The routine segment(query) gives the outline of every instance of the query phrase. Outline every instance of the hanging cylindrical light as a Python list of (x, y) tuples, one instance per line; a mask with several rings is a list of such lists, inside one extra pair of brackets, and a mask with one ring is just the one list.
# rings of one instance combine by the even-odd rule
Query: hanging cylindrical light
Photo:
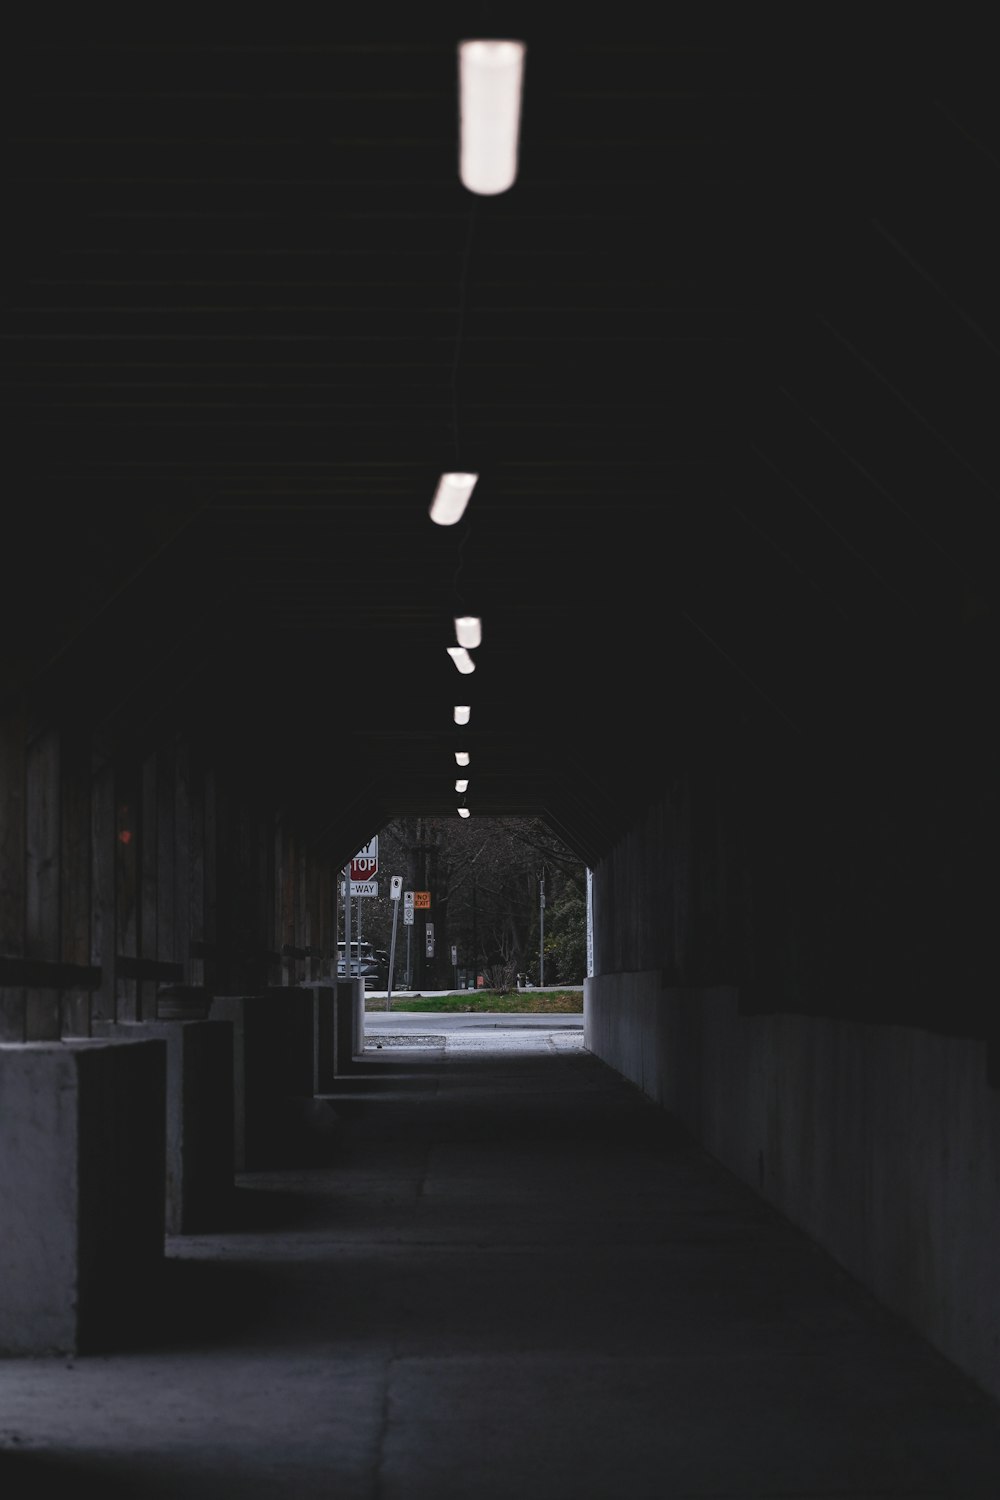
[(441, 475), (437, 488), (429, 509), (430, 518), (438, 525), (453, 525), (462, 517), (479, 475), (472, 473), (449, 472)]
[(454, 618), (454, 624), (458, 645), (471, 649), (475, 649), (481, 644), (482, 634), (481, 618), (472, 616), (463, 616)]
[(494, 195), (509, 190), (517, 176), (525, 46), (521, 41), (496, 39), (472, 39), (459, 44), (460, 149), (459, 170), (461, 182), (471, 192), (482, 195)]
[(466, 648), (459, 646), (449, 646), (447, 650), (459, 672), (465, 674), (469, 674), (475, 671), (475, 663)]

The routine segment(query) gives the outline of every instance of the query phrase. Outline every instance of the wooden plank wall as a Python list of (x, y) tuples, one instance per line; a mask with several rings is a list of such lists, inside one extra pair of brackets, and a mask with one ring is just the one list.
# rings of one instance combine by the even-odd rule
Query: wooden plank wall
[[(91, 855), (91, 750), (89, 736), (81, 731), (64, 731), (61, 738), (61, 801), (60, 806), (61, 876), (60, 891), (61, 953), (65, 962), (82, 967), (90, 963)], [(80, 985), (63, 991), (61, 1031), (64, 1036), (86, 1036), (90, 1034), (91, 1003), (89, 991)]]
[[(26, 705), (19, 701), (0, 716), (0, 955), (22, 956), (25, 952), (26, 886), (25, 872), (27, 835), (25, 807), (26, 779), (27, 721)], [(0, 1041), (25, 1041), (25, 1015), (26, 997), (22, 986), (4, 983), (0, 979)]]
[(208, 987), (211, 993), (247, 993), (263, 986), (330, 977), (335, 874), (310, 848), (307, 833), (224, 767), (210, 766), (197, 746), (179, 736), (151, 750), (125, 750), (82, 728), (33, 727), (23, 704), (6, 712), (0, 724), (0, 1041), (27, 1041), (91, 1035), (92, 1021), (154, 1018), (157, 986), (165, 980)]

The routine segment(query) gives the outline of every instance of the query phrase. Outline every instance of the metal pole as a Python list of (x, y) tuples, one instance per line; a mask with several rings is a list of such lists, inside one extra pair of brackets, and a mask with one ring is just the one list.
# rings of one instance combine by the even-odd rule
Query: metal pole
[(344, 868), (344, 901), (345, 923), (344, 935), (345, 951), (345, 978), (350, 980), (352, 976), (351, 971), (351, 924), (350, 865)]
[(407, 942), (406, 973), (407, 987), (412, 989), (411, 952), (411, 945), (412, 923), (406, 926)]
[(399, 903), (398, 899), (393, 901), (393, 921), (391, 934), (387, 994), (387, 1012), (391, 1011), (391, 1002), (394, 966), (394, 960), (397, 926)]
[(544, 985), (544, 941), (545, 879), (543, 867), (540, 877), (540, 947), (539, 980), (540, 987)]

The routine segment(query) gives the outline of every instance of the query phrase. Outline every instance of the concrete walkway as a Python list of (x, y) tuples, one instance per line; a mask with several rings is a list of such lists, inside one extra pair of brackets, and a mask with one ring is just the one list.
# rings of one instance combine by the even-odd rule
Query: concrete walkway
[(997, 1499), (1000, 1494), (1000, 1408), (860, 1291), (831, 1261), (674, 1129), (669, 1119), (584, 1050), (579, 1026), (439, 1027), (439, 1017), (420, 1016), (420, 1031), (394, 1017), (356, 1072), (303, 1120), (297, 1165), (238, 1178), (226, 1226), (208, 1235), (169, 1239), (162, 1281), (135, 1312), (135, 1348), (72, 1360), (0, 1360), (0, 1497), (69, 1496), (330, 1500), (722, 1500)]

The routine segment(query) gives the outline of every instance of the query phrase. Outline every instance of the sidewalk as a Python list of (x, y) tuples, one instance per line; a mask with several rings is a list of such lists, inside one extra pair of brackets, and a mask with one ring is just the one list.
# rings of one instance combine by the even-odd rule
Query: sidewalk
[(0, 1361), (0, 1492), (6, 1500), (34, 1494), (204, 1500), (619, 1500), (805, 1500), (997, 1499), (1000, 1494), (1000, 1410), (930, 1348), (871, 1302), (829, 1259), (678, 1132), (661, 1112), (582, 1048), (582, 1036), (555, 1016), (519, 1031), (467, 1025), (439, 1031), (440, 1016), (419, 1015), (427, 1045), (385, 1045), (318, 1108), (309, 1164), (238, 1177), (238, 1217), (218, 1234), (170, 1239), (163, 1284), (137, 1314), (137, 1348), (74, 1360)]

